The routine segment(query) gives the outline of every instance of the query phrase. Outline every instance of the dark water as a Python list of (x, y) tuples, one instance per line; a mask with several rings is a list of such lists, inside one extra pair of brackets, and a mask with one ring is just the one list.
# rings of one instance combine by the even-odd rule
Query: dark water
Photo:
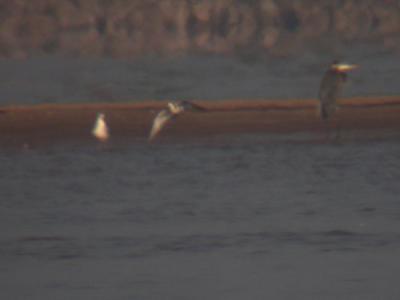
[(400, 141), (365, 141), (349, 140), (344, 143), (318, 143), (289, 136), (279, 140), (267, 135), (257, 135), (215, 140), (186, 141), (153, 145), (129, 143), (102, 148), (95, 144), (77, 145), (59, 145), (38, 149), (1, 151), (0, 270), (0, 290), (4, 299), (397, 299), (400, 289), (398, 284), (400, 240), (400, 185)]
[(315, 98), (322, 75), (335, 57), (344, 61), (358, 64), (362, 67), (351, 74), (342, 96), (396, 95), (400, 94), (398, 80), (400, 73), (399, 54), (383, 51), (379, 48), (364, 45), (345, 48), (335, 54), (305, 53), (295, 57), (276, 58), (243, 56), (191, 56), (167, 58), (149, 57), (139, 60), (89, 59), (67, 58), (58, 56), (50, 57), (38, 57), (25, 60), (0, 60), (0, 104), (93, 102), (114, 102), (156, 99), (160, 100), (171, 99), (198, 99), (203, 100), (226, 99)]
[[(153, 145), (129, 140), (102, 147), (96, 144), (57, 144), (29, 149), (0, 149), (0, 299), (377, 299), (397, 299), (400, 292), (398, 277), (400, 270), (400, 141), (385, 132), (377, 132), (373, 140), (346, 133), (346, 138), (338, 142), (318, 143), (316, 136), (286, 135), (257, 135), (205, 138), (198, 140), (172, 140)], [(322, 70), (330, 58), (324, 56), (304, 55), (297, 58), (277, 60), (254, 60), (247, 57), (194, 57), (166, 60), (149, 58), (139, 61), (90, 60), (41, 57), (23, 61), (0, 61), (0, 98), (3, 103), (133, 101), (142, 99), (193, 98), (202, 99), (315, 97)], [(361, 64), (362, 68), (351, 76), (344, 95), (383, 95), (398, 94), (400, 69), (396, 56), (368, 48), (346, 52), (345, 60)]]

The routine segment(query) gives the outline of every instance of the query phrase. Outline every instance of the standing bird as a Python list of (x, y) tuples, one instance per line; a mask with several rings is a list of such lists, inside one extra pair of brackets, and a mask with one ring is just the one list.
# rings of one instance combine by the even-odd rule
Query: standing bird
[(353, 65), (341, 63), (334, 61), (328, 70), (323, 77), (320, 86), (318, 97), (319, 97), (320, 105), (319, 110), (322, 120), (328, 120), (336, 110), (337, 108), (336, 100), (339, 95), (343, 85), (347, 78), (347, 72), (352, 70), (358, 67), (357, 65)]
[(206, 111), (203, 107), (188, 101), (171, 101), (173, 102), (168, 102), (167, 107), (159, 112), (155, 118), (153, 122), (149, 137), (149, 141), (153, 140), (158, 134), (168, 121), (174, 119), (185, 111)]
[(109, 139), (109, 130), (107, 125), (105, 121), (105, 114), (103, 113), (99, 113), (97, 116), (95, 123), (93, 127), (92, 132), (93, 136), (96, 137), (99, 141), (104, 142)]

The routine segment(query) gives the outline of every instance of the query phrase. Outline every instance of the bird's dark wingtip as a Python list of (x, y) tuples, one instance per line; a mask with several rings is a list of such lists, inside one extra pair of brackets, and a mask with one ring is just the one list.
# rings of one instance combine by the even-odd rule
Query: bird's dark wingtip
[(192, 106), (195, 110), (200, 111), (207, 111), (207, 109), (201, 105), (195, 104), (197, 103), (192, 103)]

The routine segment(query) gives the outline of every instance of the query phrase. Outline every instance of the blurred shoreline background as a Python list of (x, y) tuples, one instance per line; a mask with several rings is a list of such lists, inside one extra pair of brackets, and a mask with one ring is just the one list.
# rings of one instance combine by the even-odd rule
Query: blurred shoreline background
[(343, 97), (360, 96), (387, 96), (399, 94), (398, 81), (400, 68), (396, 62), (400, 52), (400, 1), (313, 1), (309, 0), (297, 1), (259, 0), (244, 1), (222, 0), (200, 0), (196, 1), (178, 0), (148, 1), (130, 0), (68, 0), (0, 1), (0, 104), (126, 102), (152, 100), (167, 100), (292, 99), (315, 98), (322, 74), (334, 58), (362, 65), (361, 69), (353, 73), (343, 92)]
[(251, 0), (165, 0), (161, 1), (147, 0), (115, 0), (111, 1), (97, 0), (57, 0), (13, 1), (1, 0), (0, 5), (0, 58), (24, 58), (32, 55), (53, 54), (93, 57), (134, 58), (149, 54), (166, 55), (202, 53), (251, 55), (258, 54), (266, 54), (280, 57), (297, 54), (309, 49), (336, 52), (342, 47), (352, 43), (369, 43), (381, 46), (383, 50), (399, 53), (400, 47), (400, 1), (366, 1), (348, 0), (326, 1), (305, 0), (297, 1)]

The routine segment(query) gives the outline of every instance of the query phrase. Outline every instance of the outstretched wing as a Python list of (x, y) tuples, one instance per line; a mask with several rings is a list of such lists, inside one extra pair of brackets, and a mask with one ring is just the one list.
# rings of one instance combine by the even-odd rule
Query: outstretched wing
[(165, 109), (159, 112), (153, 121), (153, 122), (149, 137), (149, 141), (153, 140), (158, 134), (168, 121), (174, 117), (172, 113)]
[(192, 102), (186, 101), (182, 101), (182, 105), (184, 106), (186, 110), (193, 111), (206, 111), (206, 109), (202, 106)]

